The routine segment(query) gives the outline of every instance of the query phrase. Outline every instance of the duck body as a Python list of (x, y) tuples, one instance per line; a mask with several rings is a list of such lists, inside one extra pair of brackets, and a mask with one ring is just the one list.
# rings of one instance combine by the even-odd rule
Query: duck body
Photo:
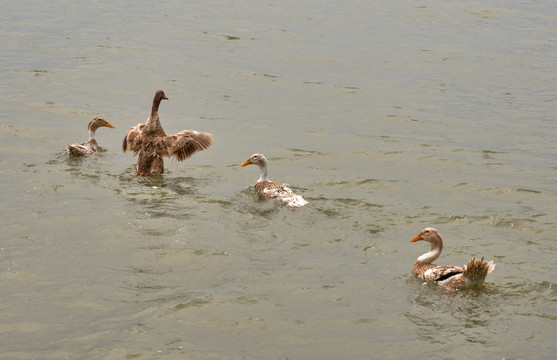
[(468, 263), (462, 267), (456, 266), (442, 266), (431, 263), (436, 260), (442, 252), (443, 244), (441, 236), (437, 230), (433, 228), (426, 228), (410, 241), (413, 242), (423, 240), (430, 243), (430, 251), (420, 256), (415, 263), (412, 272), (416, 276), (426, 281), (434, 282), (443, 287), (452, 290), (479, 287), (485, 286), (484, 282), (486, 277), (495, 267), (493, 261), (488, 262), (483, 259), (472, 258)]
[(71, 144), (67, 145), (67, 153), (73, 156), (81, 156), (90, 155), (98, 151), (98, 145), (97, 140), (93, 139), (86, 142), (78, 144)]
[(294, 193), (290, 188), (283, 184), (269, 180), (267, 174), (267, 160), (263, 154), (254, 154), (247, 160), (240, 165), (243, 167), (252, 164), (258, 165), (260, 169), (260, 177), (254, 187), (259, 196), (263, 198), (273, 198), (280, 204), (292, 207), (301, 207), (309, 203), (303, 198), (303, 197)]
[(135, 175), (142, 176), (149, 176), (164, 173), (164, 163), (163, 158), (174, 156), (178, 161), (182, 161), (188, 158), (196, 152), (208, 148), (213, 143), (213, 138), (212, 134), (199, 132), (192, 130), (184, 130), (172, 135), (167, 135), (161, 125), (158, 111), (161, 100), (169, 100), (161, 89), (155, 93), (151, 112), (145, 124), (138, 124), (130, 129), (123, 140), (123, 152), (132, 151), (134, 155), (138, 156)]
[(96, 117), (89, 123), (88, 127), (89, 139), (87, 142), (76, 144), (67, 144), (67, 150), (68, 154), (72, 156), (80, 156), (89, 155), (97, 152), (98, 148), (98, 144), (95, 138), (96, 130), (100, 127), (106, 127), (113, 128), (115, 127), (102, 118)]

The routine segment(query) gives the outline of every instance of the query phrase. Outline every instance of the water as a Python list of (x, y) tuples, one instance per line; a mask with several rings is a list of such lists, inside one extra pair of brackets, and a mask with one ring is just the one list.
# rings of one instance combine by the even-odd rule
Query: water
[[(3, 359), (424, 359), (428, 358), (545, 359), (553, 354), (557, 315), (555, 282), (557, 177), (556, 63), (557, 19), (554, 2), (401, 1), (296, 2), (142, 2), (65, 1), (41, 2), (1, 2), (0, 173), (2, 202), (0, 260), (0, 351)], [(135, 158), (120, 151), (126, 129), (146, 119), (154, 91), (161, 88), (170, 99), (159, 110), (167, 134), (190, 128), (214, 134), (215, 145), (182, 163), (167, 159), (165, 175), (146, 179), (133, 177)], [(437, 227), (445, 238), (445, 249), (438, 263), (460, 265), (473, 256), (484, 256), (498, 263), (484, 290), (449, 294), (436, 286), (423, 284), (409, 274), (415, 258), (427, 250), (426, 244), (409, 242), (425, 225)], [(292, 211), (257, 199), (251, 186), (258, 177), (257, 168), (238, 166), (254, 152), (263, 152), (269, 160), (269, 178), (289, 184), (311, 204)], [(65, 144), (86, 141), (86, 123), (100, 114), (117, 128), (99, 128), (96, 138), (104, 151), (86, 159), (67, 159)]]

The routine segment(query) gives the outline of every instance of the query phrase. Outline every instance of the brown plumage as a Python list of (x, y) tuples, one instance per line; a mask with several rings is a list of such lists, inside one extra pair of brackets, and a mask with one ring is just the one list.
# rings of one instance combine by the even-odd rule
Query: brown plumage
[(308, 202), (301, 196), (296, 194), (289, 188), (285, 185), (269, 180), (267, 174), (267, 160), (263, 154), (254, 154), (247, 160), (240, 165), (243, 167), (252, 164), (258, 165), (260, 169), (260, 177), (255, 186), (256, 191), (260, 197), (271, 198), (275, 198), (278, 202), (291, 207), (300, 207), (306, 205)]
[(134, 155), (138, 155), (136, 171), (136, 175), (143, 176), (149, 176), (165, 172), (163, 158), (173, 156), (179, 161), (183, 161), (191, 156), (196, 152), (208, 148), (213, 143), (213, 136), (208, 133), (203, 133), (192, 130), (184, 130), (172, 135), (167, 135), (161, 125), (158, 112), (160, 101), (168, 99), (162, 90), (158, 90), (155, 94), (153, 101), (151, 112), (145, 124), (138, 124), (130, 129), (123, 141), (123, 152), (132, 151)]
[(441, 236), (437, 230), (433, 228), (426, 228), (410, 241), (413, 242), (424, 240), (430, 243), (430, 251), (420, 256), (415, 263), (412, 271), (415, 275), (424, 280), (436, 283), (448, 289), (454, 290), (464, 288), (480, 287), (485, 285), (484, 282), (486, 277), (495, 267), (494, 261), (486, 262), (482, 256), (481, 260), (474, 258), (468, 262), (468, 264), (462, 267), (456, 266), (440, 266), (431, 263), (441, 255), (443, 244)]
[(109, 123), (101, 117), (96, 117), (88, 124), (88, 128), (89, 140), (83, 143), (67, 145), (67, 151), (69, 155), (76, 156), (81, 156), (88, 155), (92, 154), (98, 150), (98, 145), (95, 136), (96, 130), (100, 127), (105, 127), (114, 128), (114, 126)]

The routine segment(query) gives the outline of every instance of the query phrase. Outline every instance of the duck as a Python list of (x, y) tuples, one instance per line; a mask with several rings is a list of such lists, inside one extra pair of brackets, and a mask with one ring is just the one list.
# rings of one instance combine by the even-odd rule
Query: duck
[(95, 136), (96, 130), (100, 127), (105, 127), (114, 128), (114, 126), (101, 117), (96, 117), (91, 121), (89, 122), (88, 127), (89, 140), (87, 142), (76, 144), (67, 144), (67, 150), (68, 154), (74, 156), (80, 156), (89, 155), (95, 153), (98, 149), (98, 145)]
[(259, 166), (260, 170), (260, 176), (255, 185), (255, 189), (260, 197), (265, 198), (273, 198), (280, 204), (295, 208), (299, 208), (309, 203), (301, 196), (296, 194), (289, 188), (286, 185), (275, 182), (268, 179), (268, 173), (267, 168), (268, 162), (266, 158), (263, 154), (258, 153), (250, 156), (246, 161), (241, 164), (242, 167), (252, 164)]
[(426, 281), (433, 282), (449, 290), (453, 291), (470, 288), (478, 288), (485, 287), (485, 277), (495, 269), (495, 264), (491, 261), (485, 261), (483, 257), (480, 259), (474, 258), (469, 261), (467, 265), (461, 266), (443, 266), (432, 264), (440, 255), (443, 248), (443, 240), (438, 230), (431, 227), (424, 229), (416, 236), (410, 240), (411, 242), (424, 241), (430, 243), (430, 251), (418, 257), (414, 265), (412, 272), (417, 277)]
[(131, 151), (134, 156), (138, 155), (135, 176), (151, 176), (164, 173), (164, 163), (163, 158), (174, 156), (178, 161), (182, 161), (192, 156), (195, 152), (204, 150), (211, 146), (213, 142), (213, 135), (209, 133), (200, 132), (193, 130), (184, 130), (172, 135), (167, 136), (161, 124), (158, 112), (160, 104), (162, 100), (169, 100), (163, 90), (157, 90), (153, 99), (151, 111), (145, 123), (141, 123), (131, 127), (124, 138), (122, 146), (124, 153)]

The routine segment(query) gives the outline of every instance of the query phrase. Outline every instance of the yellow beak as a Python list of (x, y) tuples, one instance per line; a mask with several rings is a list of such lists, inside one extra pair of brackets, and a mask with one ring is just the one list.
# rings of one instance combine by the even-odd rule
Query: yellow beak
[(423, 240), (422, 234), (420, 232), (420, 234), (410, 240), (411, 242), (415, 242), (418, 241)]

